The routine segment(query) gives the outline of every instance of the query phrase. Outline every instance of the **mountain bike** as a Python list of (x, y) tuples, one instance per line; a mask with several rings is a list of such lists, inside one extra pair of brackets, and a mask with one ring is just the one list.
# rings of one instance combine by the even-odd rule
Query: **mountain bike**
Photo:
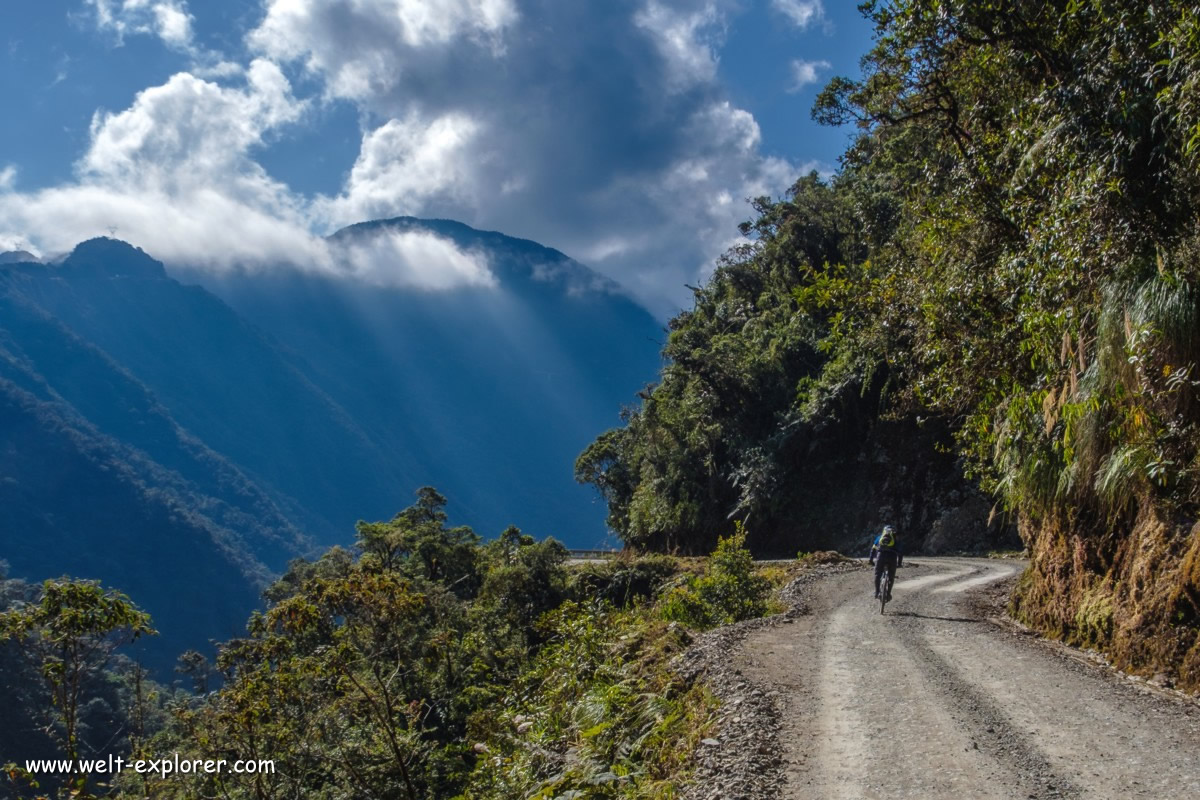
[(892, 599), (891, 595), (894, 579), (890, 570), (885, 569), (881, 577), (880, 592), (880, 613), (883, 614), (887, 603)]

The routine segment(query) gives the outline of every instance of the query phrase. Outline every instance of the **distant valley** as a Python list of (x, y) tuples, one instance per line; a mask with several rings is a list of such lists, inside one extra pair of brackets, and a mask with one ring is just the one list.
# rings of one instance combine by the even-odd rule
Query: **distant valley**
[(402, 218), (353, 226), (330, 237), (330, 248), (368, 246), (374, 238), (419, 230), (486, 259), (493, 284), (446, 289), (399, 287), (292, 268), (221, 273), (163, 265), (124, 241), (92, 239), (55, 264), (35, 263), (28, 254), (0, 255), (0, 555), (13, 575), (35, 580), (66, 574), (97, 579), (128, 593), (152, 613), (162, 632), (149, 657), (163, 665), (181, 649), (237, 635), (264, 582), (293, 558), (352, 541), (355, 521), (391, 518), (422, 485), (434, 485), (449, 498), (451, 518), (489, 538), (511, 523), (538, 537), (554, 536), (574, 547), (595, 547), (606, 541), (603, 503), (571, 478), (574, 458), (599, 432), (619, 424), (619, 411), (657, 374), (663, 327), (610, 282), (549, 247), (453, 223)]

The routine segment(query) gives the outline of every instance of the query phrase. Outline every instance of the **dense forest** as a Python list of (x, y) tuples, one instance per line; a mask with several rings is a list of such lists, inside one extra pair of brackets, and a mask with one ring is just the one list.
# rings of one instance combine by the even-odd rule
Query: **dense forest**
[[(755, 569), (741, 533), (732, 530), (705, 565), (657, 555), (567, 566), (567, 550), (553, 538), (539, 542), (511, 527), (486, 544), (470, 528), (448, 524), (445, 497), (425, 487), (414, 504), (387, 521), (359, 524), (354, 548), (333, 548), (316, 561), (299, 560), (265, 592), (270, 607), (250, 618), (245, 636), (222, 644), (214, 662), (194, 650), (181, 655), (174, 687), (157, 684), (118, 651), (125, 643), (154, 632), (149, 617), (127, 597), (93, 582), (61, 579), (37, 587), (15, 580), (0, 581), (0, 665), (5, 671), (6, 721), (0, 728), (0, 747), (22, 760), (3, 766), (8, 778), (0, 796), (201, 798), (352, 798), (673, 797), (683, 786), (691, 754), (714, 724), (716, 703), (702, 682), (679, 676), (669, 665), (699, 630), (780, 610), (769, 592), (788, 576), (783, 568)], [(113, 754), (135, 759), (272, 761), (273, 769), (241, 775), (231, 771), (158, 774), (96, 770), (72, 777), (29, 772), (24, 759), (58, 757), (90, 760)]]
[(672, 320), (664, 377), (627, 416), (626, 426), (603, 435), (579, 459), (576, 476), (595, 485), (608, 500), (611, 525), (632, 545), (705, 550), (727, 518), (744, 519), (753, 537), (816, 536), (804, 519), (820, 512), (821, 438), (866, 413), (869, 431), (902, 425), (929, 430), (924, 453), (892, 466), (897, 475), (950, 454), (993, 503), (992, 514), (1016, 523), (1034, 559), (1013, 602), (1018, 615), (1048, 632), (1108, 649), (1123, 667), (1175, 672), (1193, 688), (1200, 675), (1200, 539), (1193, 531), (1200, 498), (1197, 279), (1200, 274), (1200, 13), (1193, 3), (1092, 0), (954, 2), (907, 0), (862, 4), (877, 33), (859, 79), (836, 78), (824, 89), (812, 113), (821, 123), (857, 125), (858, 132), (833, 180), (803, 176), (784, 199), (759, 198), (746, 243), (728, 254), (709, 283), (695, 291), (695, 309)]

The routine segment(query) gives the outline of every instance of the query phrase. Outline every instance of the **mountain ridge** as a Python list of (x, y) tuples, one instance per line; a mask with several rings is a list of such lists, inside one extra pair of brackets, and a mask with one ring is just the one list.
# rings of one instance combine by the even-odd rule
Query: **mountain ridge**
[[(116, 586), (146, 605), (165, 631), (149, 657), (161, 670), (175, 652), (234, 635), (265, 582), (292, 558), (351, 541), (356, 520), (391, 518), (421, 485), (435, 485), (449, 497), (451, 515), (490, 537), (511, 523), (582, 546), (596, 546), (605, 536), (600, 505), (570, 475), (574, 457), (596, 434), (616, 421), (616, 408), (656, 374), (658, 322), (588, 269), (552, 248), (442, 220), (433, 235), (458, 235), (455, 246), (480, 248), (501, 280), (495, 287), (431, 291), (358, 285), (298, 269), (215, 276), (160, 262), (134, 245), (103, 237), (82, 242), (63, 258), (48, 264), (15, 256), (0, 265), (0, 479), (12, 502), (0, 518), (0, 557), (11, 562), (13, 574), (37, 580), (68, 572)], [(335, 243), (384, 231), (429, 230), (411, 218), (366, 224), (333, 239)], [(32, 546), (21, 529), (62, 544), (72, 556)], [(92, 492), (103, 493), (101, 521), (89, 526), (85, 503)], [(124, 560), (104, 554), (109, 542), (120, 542)], [(71, 512), (57, 517), (41, 511), (60, 505)], [(208, 586), (189, 573), (188, 560)]]
[[(566, 277), (586, 278), (586, 289), (620, 295), (636, 305), (636, 302), (619, 283), (575, 260), (558, 249), (544, 245), (534, 240), (510, 236), (498, 231), (477, 229), (459, 221), (440, 218), (421, 218), (409, 216), (399, 216), (352, 224), (338, 230), (326, 237), (327, 241), (338, 243), (386, 230), (430, 232), (465, 246), (480, 245), (493, 248), (498, 246), (513, 251), (542, 255), (553, 264), (569, 268)], [(533, 272), (528, 276), (536, 280), (551, 280), (553, 275), (540, 276)], [(582, 287), (570, 286), (571, 290)]]

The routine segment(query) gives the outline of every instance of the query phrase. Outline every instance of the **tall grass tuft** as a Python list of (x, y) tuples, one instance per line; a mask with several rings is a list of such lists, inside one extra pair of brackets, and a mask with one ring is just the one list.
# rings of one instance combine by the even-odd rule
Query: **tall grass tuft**
[(1177, 276), (1160, 272), (1143, 281), (1111, 286), (1104, 290), (1090, 340), (1085, 333), (1065, 334), (1060, 378), (1039, 393), (1017, 393), (998, 411), (994, 452), (995, 487), (1008, 507), (1044, 511), (1068, 499), (1075, 505), (1091, 509), (1112, 523), (1133, 511), (1139, 496), (1177, 483), (1183, 461), (1190, 461), (1184, 432), (1195, 428), (1191, 418), (1200, 375), (1200, 306), (1194, 286)]

